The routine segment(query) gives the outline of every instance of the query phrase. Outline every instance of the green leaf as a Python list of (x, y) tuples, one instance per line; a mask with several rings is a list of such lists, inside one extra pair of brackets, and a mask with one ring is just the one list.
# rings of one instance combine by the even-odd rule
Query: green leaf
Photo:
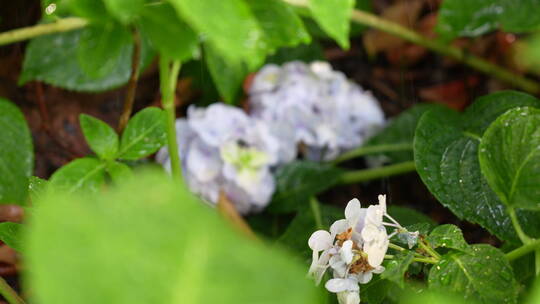
[[(478, 148), (481, 136), (490, 124), (499, 116), (511, 108), (522, 106), (539, 106), (538, 100), (530, 95), (511, 91), (506, 91), (485, 96), (479, 99), (461, 115), (453, 111), (442, 109), (429, 111), (423, 115), (418, 124), (414, 142), (414, 154), (417, 172), (432, 194), (445, 206), (460, 218), (479, 224), (501, 239), (511, 241), (518, 241), (505, 207), (490, 188), (481, 173), (478, 158)], [(538, 225), (533, 223), (540, 218), (538, 214), (528, 214), (522, 213), (520, 219), (524, 219), (525, 230), (538, 230)]]
[(528, 107), (513, 109), (502, 115), (487, 129), (483, 136), (479, 151), (480, 167), (490, 186), (504, 203), (508, 206), (533, 210), (540, 210), (540, 110)]
[(114, 183), (119, 184), (124, 181), (128, 180), (129, 178), (133, 177), (133, 172), (131, 168), (125, 164), (118, 162), (113, 161), (108, 163), (106, 169), (111, 178)]
[(60, 168), (51, 176), (49, 185), (53, 190), (62, 191), (66, 193), (72, 193), (78, 191), (98, 192), (105, 182), (105, 163), (93, 158), (81, 158), (75, 160)]
[(143, 9), (146, 10), (145, 6), (144, 8), (145, 0), (103, 0), (106, 7), (110, 13), (124, 23), (128, 23), (140, 14)]
[(207, 0), (203, 1), (197, 0), (168, 0), (177, 11), (182, 19), (198, 32), (203, 34), (208, 40), (227, 60), (234, 61), (246, 61), (250, 67), (254, 67), (262, 63), (263, 56), (261, 56), (261, 52), (264, 48), (264, 34), (255, 18), (243, 0)]
[(409, 226), (414, 224), (423, 223), (427, 223), (433, 226), (436, 225), (436, 222), (428, 216), (416, 210), (411, 208), (393, 205), (389, 205), (388, 208), (388, 213), (398, 222), (403, 226)]
[(405, 251), (395, 255), (394, 258), (387, 262), (385, 266), (385, 271), (381, 274), (381, 278), (394, 282), (403, 289), (405, 286), (404, 276), (410, 265), (413, 261), (414, 255), (414, 251)]
[(207, 67), (217, 88), (225, 102), (229, 104), (237, 104), (243, 81), (248, 74), (247, 65), (240, 61), (229, 61), (225, 58), (221, 57), (219, 53), (209, 45), (205, 45), (204, 52), (205, 56), (204, 56)]
[(78, 16), (97, 22), (106, 22), (111, 17), (108, 13), (102, 0), (67, 0), (67, 4), (71, 12)]
[(163, 55), (169, 58), (184, 62), (194, 57), (198, 57), (199, 51), (198, 44), (199, 40), (197, 34), (182, 20), (178, 16), (175, 12), (173, 7), (168, 4), (157, 4), (145, 7), (142, 12), (139, 22), (143, 34), (148, 37), (154, 48), (158, 50)]
[(87, 142), (90, 147), (100, 158), (108, 160), (114, 159), (118, 151), (119, 141), (117, 133), (106, 123), (89, 115), (81, 114), (79, 117), (81, 128)]
[(301, 18), (295, 13), (293, 9), (281, 0), (252, 1), (246, 1), (257, 20), (264, 34), (265, 41), (270, 49), (274, 50), (280, 47), (292, 47), (302, 43), (309, 43), (311, 39), (309, 34), (305, 28)]
[(268, 57), (266, 61), (268, 63), (274, 63), (280, 65), (284, 64), (290, 61), (299, 60), (308, 63), (319, 60), (325, 60), (324, 56), (324, 52), (320, 44), (316, 41), (312, 41), (312, 43), (308, 44), (302, 44), (298, 46), (294, 47), (286, 48), (281, 48), (276, 51), (276, 53)]
[(24, 204), (27, 197), (28, 185), (28, 179), (31, 175), (33, 171), (33, 164), (34, 160), (32, 139), (31, 134), (24, 116), (16, 106), (6, 99), (0, 98), (0, 183), (0, 204)]
[(538, 28), (540, 24), (540, 16), (537, 12), (537, 9), (540, 4), (540, 0), (520, 0), (517, 6), (514, 0), (445, 0), (440, 8), (438, 18), (438, 23), (435, 30), (444, 37), (450, 39), (459, 36), (475, 37), (497, 29), (502, 26), (505, 31), (516, 32), (530, 31)]
[(441, 108), (441, 106), (433, 104), (418, 104), (403, 112), (396, 117), (392, 119), (386, 127), (367, 142), (364, 147), (401, 144), (410, 144), (412, 149), (408, 150), (383, 153), (378, 155), (387, 157), (394, 163), (409, 161), (414, 160), (412, 145), (417, 124), (421, 116), (426, 112), (430, 110)]
[(477, 299), (482, 303), (517, 303), (518, 287), (513, 275), (512, 269), (504, 255), (501, 251), (489, 245), (483, 244), (471, 245), (472, 250), (471, 254), (459, 252), (455, 252), (444, 255), (438, 263), (431, 268), (428, 279), (429, 287), (435, 290), (449, 291), (461, 294), (464, 298), (471, 299), (469, 298)]
[(279, 249), (249, 240), (241, 235), (212, 210), (208, 208), (187, 189), (164, 175), (152, 176), (142, 173), (139, 177), (102, 194), (72, 196), (54, 195), (43, 200), (37, 207), (29, 223), (25, 260), (29, 270), (25, 280), (32, 289), (33, 300), (42, 304), (63, 303), (94, 304), (99, 303), (132, 304), (155, 303), (185, 304), (208, 303), (234, 304), (241, 303), (281, 304), (320, 303), (317, 290), (312, 282), (305, 277), (305, 266), (301, 266), (288, 254)]
[(336, 40), (341, 47), (345, 49), (349, 48), (349, 42), (350, 20), (355, 2), (354, 0), (309, 0), (309, 8), (313, 17), (324, 31), (331, 37)]
[[(98, 78), (91, 78), (80, 68), (77, 53), (78, 45), (81, 38), (82, 30), (77, 30), (70, 32), (43, 36), (31, 40), (26, 49), (23, 67), (19, 82), (21, 85), (30, 81), (42, 81), (49, 84), (70, 90), (85, 92), (100, 92), (116, 88), (128, 82), (131, 71), (131, 56), (133, 49), (133, 45), (124, 45), (120, 56), (118, 56), (113, 70), (102, 77)], [(154, 54), (148, 45), (146, 39), (142, 39), (141, 62), (141, 71), (152, 61)]]
[(83, 71), (92, 79), (102, 78), (113, 71), (117, 67), (119, 56), (121, 56), (125, 46), (132, 42), (129, 32), (122, 26), (115, 23), (109, 22), (109, 23), (98, 25), (92, 25), (83, 29), (77, 50), (77, 57), (79, 65)]
[(22, 246), (21, 235), (23, 230), (23, 226), (18, 223), (8, 222), (0, 223), (0, 240), (6, 244), (11, 248), (19, 252), (23, 252), (21, 251)]
[(455, 249), (466, 253), (470, 252), (470, 246), (465, 240), (463, 236), (462, 232), (460, 228), (454, 225), (450, 224), (446, 224), (437, 227), (433, 229), (428, 238), (428, 240), (433, 248), (438, 248), (438, 247)]
[(28, 190), (31, 202), (35, 202), (38, 199), (45, 193), (45, 189), (46, 189), (48, 185), (48, 181), (35, 176), (30, 176), (29, 181)]
[(120, 150), (118, 154), (119, 158), (127, 160), (136, 160), (147, 156), (155, 152), (166, 143), (166, 121), (165, 112), (159, 108), (153, 107), (149, 107), (140, 111), (130, 119), (122, 135), (120, 145)]
[(308, 161), (294, 161), (278, 169), (276, 173), (276, 191), (271, 203), (268, 208), (269, 211), (275, 213), (282, 213), (293, 212), (300, 206), (307, 205), (309, 197), (328, 189), (337, 183), (341, 177), (343, 171), (331, 165)]
[(361, 286), (361, 298), (367, 300), (367, 303), (372, 304), (379, 304), (383, 303), (389, 292), (392, 283), (387, 280), (381, 279), (381, 276), (375, 276), (366, 284)]

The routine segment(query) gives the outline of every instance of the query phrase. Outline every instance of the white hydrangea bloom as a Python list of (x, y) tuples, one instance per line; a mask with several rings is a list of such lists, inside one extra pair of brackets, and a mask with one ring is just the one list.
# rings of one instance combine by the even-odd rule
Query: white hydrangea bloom
[(327, 62), (315, 62), (310, 65), (300, 62), (290, 62), (281, 67), (271, 64), (264, 66), (255, 77), (249, 92), (250, 96), (250, 110), (253, 115), (273, 125), (278, 126), (282, 129), (281, 134), (287, 135), (289, 142), (302, 143), (306, 146), (306, 158), (314, 160), (330, 160), (336, 157), (342, 152), (360, 145), (379, 128), (384, 124), (384, 116), (376, 99), (369, 93), (347, 79), (343, 73), (333, 70)]
[[(309, 247), (313, 250), (312, 263), (308, 273), (319, 284), (326, 270), (330, 268), (334, 278), (326, 282), (325, 286), (328, 291), (336, 293), (340, 304), (360, 304), (359, 284), (367, 284), (372, 278), (373, 274), (379, 274), (385, 270), (382, 264), (389, 245), (389, 239), (395, 234), (387, 235), (385, 226), (389, 226), (404, 230), (386, 211), (386, 195), (379, 195), (379, 204), (370, 206), (362, 209), (358, 199), (350, 200), (345, 209), (345, 219), (338, 220), (331, 225), (330, 232), (323, 230), (319, 230), (313, 233), (308, 242)], [(393, 223), (382, 222), (384, 217), (390, 218)]]
[[(236, 207), (239, 212), (243, 214), (260, 210), (268, 204), (275, 189), (275, 183), (270, 167), (282, 162), (279, 152), (281, 148), (279, 139), (271, 133), (271, 128), (262, 121), (251, 118), (238, 108), (219, 103), (215, 103), (206, 108), (189, 107), (187, 119), (178, 119), (176, 123), (179, 152), (183, 169), (183, 175), (190, 189), (209, 202), (216, 203), (218, 199), (220, 191), (224, 191), (226, 195)], [(167, 148), (162, 148), (158, 153), (156, 160), (170, 170), (170, 161)]]

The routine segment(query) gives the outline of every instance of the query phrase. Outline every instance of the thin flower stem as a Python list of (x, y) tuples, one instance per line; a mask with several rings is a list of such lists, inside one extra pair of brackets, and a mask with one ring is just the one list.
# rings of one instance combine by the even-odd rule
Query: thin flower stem
[(172, 63), (166, 58), (162, 56), (160, 59), (160, 85), (162, 96), (162, 106), (166, 112), (167, 120), (167, 142), (170, 160), (171, 160), (171, 169), (174, 177), (180, 179), (182, 176), (182, 172), (176, 139), (176, 132), (175, 121), (176, 117), (174, 100), (177, 80), (179, 72), (181, 66), (179, 61), (173, 61)]
[(351, 171), (344, 173), (341, 178), (341, 184), (351, 184), (368, 181), (385, 177), (393, 176), (415, 171), (415, 165), (414, 161), (409, 161), (392, 165), (376, 168)]
[(320, 205), (317, 199), (314, 196), (310, 198), (310, 204), (311, 210), (313, 214), (315, 221), (317, 229), (324, 229), (324, 227), (322, 221), (321, 213), (320, 209)]
[(69, 18), (63, 18), (51, 23), (38, 24), (33, 26), (17, 29), (5, 32), (0, 34), (0, 46), (22, 41), (44, 35), (50, 34), (70, 31), (82, 28), (88, 25), (88, 21), (81, 18), (71, 17)]
[(515, 249), (514, 250), (507, 253), (506, 254), (506, 258), (510, 261), (516, 260), (517, 259), (533, 251), (540, 249), (540, 240), (534, 240)]
[(438, 253), (430, 246), (423, 240), (420, 240), (419, 243), (420, 248), (421, 248), (429, 254), (435, 259), (438, 261), (441, 257), (442, 256)]
[(426, 257), (422, 258), (418, 257), (414, 257), (413, 260), (415, 262), (427, 263), (432, 264), (437, 264), (438, 262), (438, 260), (431, 258)]
[(514, 228), (518, 236), (522, 242), (523, 244), (527, 244), (531, 242), (533, 240), (528, 236), (526, 235), (521, 226), (517, 217), (517, 215), (514, 208), (512, 207), (508, 207), (508, 212), (512, 222)]
[(413, 150), (412, 144), (408, 143), (402, 143), (400, 144), (388, 144), (372, 146), (360, 147), (342, 154), (341, 156), (332, 161), (332, 164), (338, 164), (345, 161), (359, 157), (367, 155), (387, 152), (404, 151)]
[(124, 101), (123, 110), (119, 120), (119, 123), (117, 128), (118, 132), (122, 132), (127, 124), (132, 113), (136, 92), (137, 87), (137, 83), (139, 76), (139, 68), (141, 52), (141, 41), (140, 34), (137, 29), (133, 29), (132, 33), (133, 39), (133, 51), (131, 67), (131, 72), (127, 87), (126, 96)]
[(393, 255), (385, 255), (385, 257), (383, 258), (388, 259), (394, 259), (395, 256)]
[(24, 300), (17, 294), (5, 280), (1, 277), (0, 278), (0, 294), (6, 299), (9, 304), (25, 304)]
[(398, 245), (391, 243), (390, 242), (388, 248), (389, 246), (389, 248), (397, 250), (401, 252), (406, 250), (406, 249)]

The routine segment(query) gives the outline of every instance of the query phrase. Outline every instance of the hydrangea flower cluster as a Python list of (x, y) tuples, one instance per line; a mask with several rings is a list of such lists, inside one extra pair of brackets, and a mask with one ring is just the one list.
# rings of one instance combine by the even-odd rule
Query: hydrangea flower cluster
[(289, 140), (293, 140), (297, 143), (302, 143), (306, 148), (304, 152), (307, 158), (313, 160), (330, 160), (337, 157), (340, 153), (359, 146), (378, 129), (384, 125), (384, 115), (377, 101), (370, 93), (348, 80), (343, 73), (336, 71), (326, 62), (314, 62), (309, 65), (298, 61), (286, 63), (281, 67), (271, 64), (264, 66), (255, 77), (249, 90), (250, 106), (251, 115), (267, 122), (271, 125), (283, 129), (282, 134), (289, 136)]
[[(345, 218), (337, 221), (331, 225), (330, 232), (323, 230), (319, 230), (313, 233), (309, 239), (308, 244), (313, 251), (312, 263), (308, 274), (314, 278), (318, 285), (327, 269), (331, 268), (333, 278), (326, 282), (325, 286), (328, 291), (336, 293), (340, 304), (360, 304), (360, 292), (359, 284), (365, 284), (369, 282), (374, 274), (382, 273), (385, 269), (382, 264), (390, 242), (390, 238), (399, 233), (406, 233), (411, 239), (418, 236), (418, 232), (409, 233), (386, 212), (386, 195), (379, 195), (379, 204), (370, 206), (362, 209), (358, 199), (351, 200), (345, 208)], [(392, 234), (388, 235), (385, 226), (397, 228)], [(383, 222), (384, 217), (390, 219), (392, 223)]]
[[(303, 145), (306, 158), (314, 160), (327, 160), (337, 157), (340, 152), (358, 146), (384, 122), (383, 114), (373, 96), (345, 78), (342, 73), (333, 71), (328, 63), (315, 62), (310, 65), (299, 62), (290, 62), (281, 68), (275, 65), (267, 65), (256, 75), (250, 90), (250, 115), (238, 108), (218, 103), (213, 104), (206, 108), (189, 107), (187, 118), (177, 120), (176, 124), (180, 157), (182, 164), (184, 177), (191, 190), (209, 202), (216, 203), (222, 191), (242, 214), (260, 211), (268, 204), (275, 189), (275, 183), (272, 171), (278, 166), (294, 160), (298, 154), (298, 147)], [(167, 148), (162, 148), (155, 159), (169, 169), (170, 163)]]

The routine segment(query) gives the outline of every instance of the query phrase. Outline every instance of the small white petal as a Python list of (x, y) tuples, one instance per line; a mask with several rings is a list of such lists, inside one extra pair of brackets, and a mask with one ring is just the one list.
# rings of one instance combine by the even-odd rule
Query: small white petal
[(374, 267), (376, 268), (372, 270), (373, 273), (378, 274), (379, 274), (385, 271), (385, 267), (383, 266), (376, 266), (378, 267)]
[(346, 291), (358, 291), (359, 289), (358, 283), (355, 279), (349, 278), (344, 279), (342, 278), (335, 278), (326, 282), (325, 287), (328, 291), (335, 293)]
[(325, 250), (331, 247), (332, 246), (332, 242), (333, 240), (329, 232), (328, 232), (324, 230), (318, 230), (313, 233), (309, 239), (308, 242), (309, 247), (314, 251), (320, 251)]
[(368, 272), (360, 273), (357, 275), (358, 282), (361, 284), (366, 284), (372, 279), (373, 275), (371, 271)]
[(386, 201), (386, 195), (379, 195), (378, 198), (379, 202), (379, 206), (381, 207), (384, 214), (388, 213), (387, 212)]
[(381, 241), (368, 243), (364, 245), (364, 251), (368, 256), (368, 262), (372, 267), (376, 267), (380, 266), (383, 261), (388, 248), (389, 241), (387, 239)]
[(347, 264), (341, 259), (340, 255), (333, 255), (330, 259), (329, 263), (330, 267), (334, 270), (334, 277), (345, 277), (347, 273)]
[(355, 226), (359, 219), (361, 215), (361, 208), (360, 201), (356, 198), (349, 201), (345, 209), (345, 217), (348, 221), (350, 226)]
[(341, 249), (340, 250), (340, 255), (342, 259), (346, 264), (350, 264), (351, 263), (353, 258), (353, 254), (352, 250), (353, 242), (350, 240), (348, 240), (344, 242)]
[(339, 304), (359, 304), (360, 302), (360, 296), (358, 291), (348, 291), (344, 292), (341, 292), (337, 294)]
[(365, 223), (369, 223), (377, 226), (381, 226), (383, 221), (383, 216), (384, 214), (382, 208), (378, 205), (372, 205), (367, 208)]
[(330, 228), (331, 235), (334, 236), (346, 231), (349, 228), (348, 221), (344, 219), (342, 219), (333, 223)]

